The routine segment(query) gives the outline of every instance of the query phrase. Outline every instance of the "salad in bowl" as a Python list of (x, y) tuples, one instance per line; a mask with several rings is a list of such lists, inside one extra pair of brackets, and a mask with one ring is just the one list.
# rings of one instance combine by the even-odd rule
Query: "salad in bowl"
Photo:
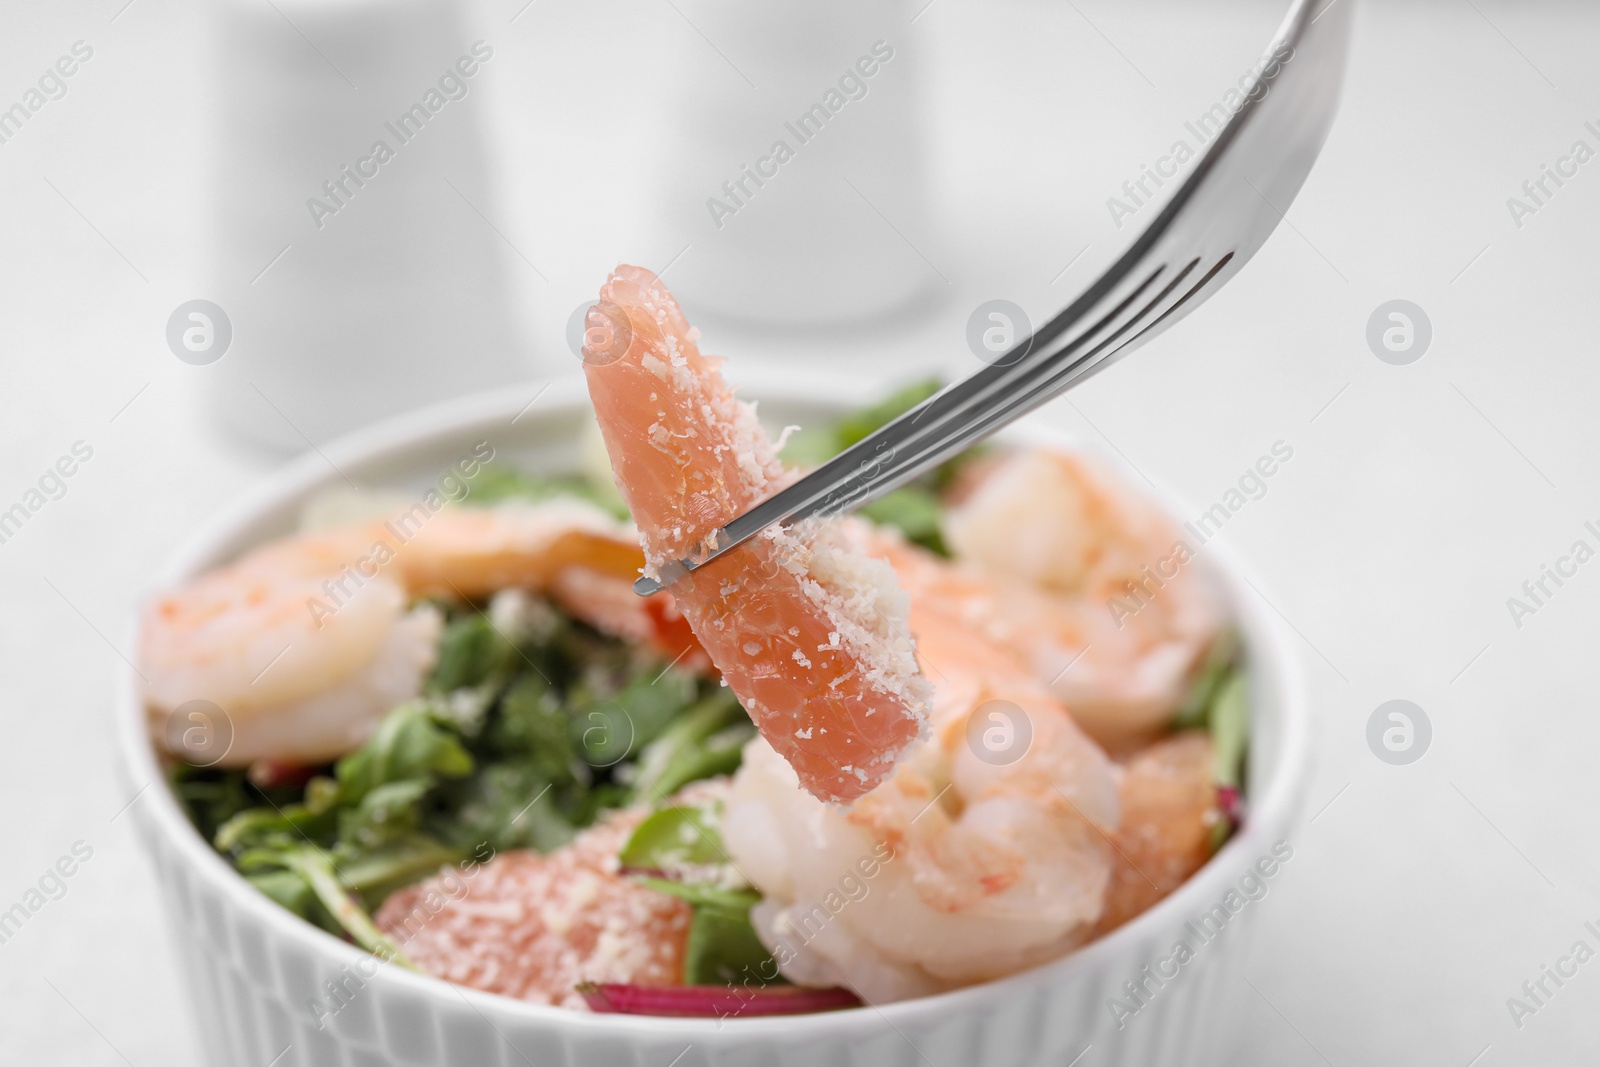
[[(397, 1051), (395, 1034), (422, 1025), (434, 1036), (398, 1050), (410, 1063), (452, 1060), (451, 1025), (522, 1054), (510, 1033), (526, 1026), (576, 1063), (619, 1034), (639, 1050), (686, 1034), (708, 1063), (787, 1055), (785, 1034), (878, 1035), (950, 1025), (985, 989), (1044, 1004), (1079, 957), (1089, 1000), (1122, 984), (1111, 948), (1165, 899), (1204, 879), (1256, 827), (1257, 780), (1285, 792), (1283, 721), (1268, 722), (1266, 780), (1247, 741), (1260, 712), (1259, 644), (1220, 571), (1187, 549), (1180, 527), (1114, 468), (1082, 450), (1011, 438), (977, 448), (855, 513), (768, 531), (691, 573), (671, 569), (730, 518), (929, 395), (935, 381), (772, 435), (727, 382), (657, 278), (626, 266), (613, 275), (588, 318), (584, 364), (593, 416), (575, 405), (564, 463), (529, 464), (471, 419), (426, 443), (442, 474), (419, 490), (338, 489), (309, 476), (278, 497), (272, 524), (258, 519), (151, 599), (140, 620), (137, 699), (147, 761), (160, 767), (189, 835), (156, 851), (193, 894), (219, 900), (233, 969), (291, 939), (252, 1026), (313, 1046), (331, 1034)], [(393, 443), (372, 447), (362, 481), (380, 485)], [(641, 572), (666, 586), (653, 597), (634, 595)], [(258, 998), (247, 974), (230, 1011)]]

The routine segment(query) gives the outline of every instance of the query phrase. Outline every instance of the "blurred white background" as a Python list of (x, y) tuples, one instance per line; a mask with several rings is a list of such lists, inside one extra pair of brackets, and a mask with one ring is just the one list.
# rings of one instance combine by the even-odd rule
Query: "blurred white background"
[[(61, 897), (0, 946), (0, 1062), (185, 1066), (200, 1063), (186, 1002), (113, 758), (110, 696), (141, 589), (176, 541), (284, 457), (379, 414), (496, 382), (575, 375), (566, 322), (619, 260), (666, 270), (712, 349), (744, 362), (802, 364), (863, 386), (976, 368), (963, 336), (974, 307), (1001, 296), (1041, 319), (1061, 307), (1128, 239), (1105, 205), (1248, 69), (1283, 14), (1280, 0), (942, 0), (807, 7), (825, 26), (809, 39), (801, 15), (773, 14), (784, 48), (722, 0), (478, 0), (442, 14), (434, 4), (317, 0), (12, 0), (0, 14), (0, 109), (20, 101), (79, 41), (91, 51), (0, 144), (0, 367), (0, 511), (22, 500), (63, 454), (93, 452), (0, 547), (0, 795), (6, 800), (0, 907), (10, 906), (80, 839), (94, 850)], [(1279, 439), (1295, 457), (1221, 533), (1297, 633), (1316, 715), (1315, 774), (1291, 865), (1253, 915), (1260, 937), (1237, 1003), (1237, 1063), (1436, 1065), (1574, 1063), (1594, 1048), (1600, 964), (1589, 964), (1519, 1028), (1505, 1003), (1600, 920), (1595, 630), (1600, 570), (1583, 569), (1519, 628), (1506, 603), (1600, 519), (1595, 295), (1600, 162), (1588, 162), (1518, 225), (1506, 202), (1581, 139), (1600, 150), (1600, 8), (1581, 2), (1372, 0), (1360, 10), (1343, 111), (1318, 165), (1276, 236), (1234, 282), (1177, 328), (1043, 416), (1113, 448), (1200, 513)], [(703, 203), (881, 38), (895, 49), (869, 87), (719, 231)], [(493, 51), (441, 112), (319, 229), (305, 203), (479, 40)], [(230, 351), (209, 366), (181, 362), (166, 343), (168, 316), (193, 298), (217, 302), (232, 320)], [(1367, 718), (1394, 697), (1425, 708), (1434, 737), (1420, 762), (1392, 767), (1368, 750)], [(1368, 349), (1367, 319), (1393, 298), (1420, 305), (1434, 333), (1421, 361), (1395, 367)], [(373, 36), (388, 8), (431, 27), (419, 40)], [(751, 260), (751, 243), (793, 253)]]

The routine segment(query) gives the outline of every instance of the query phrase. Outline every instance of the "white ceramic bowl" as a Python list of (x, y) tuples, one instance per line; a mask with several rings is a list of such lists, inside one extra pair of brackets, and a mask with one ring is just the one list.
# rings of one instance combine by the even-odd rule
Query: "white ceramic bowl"
[[(1304, 776), (1306, 715), (1291, 652), (1278, 623), (1246, 589), (1237, 566), (1213, 550), (1207, 552), (1232, 597), (1250, 657), (1253, 719), (1246, 825), (1201, 871), (1155, 908), (1080, 952), (1008, 979), (918, 1000), (809, 1016), (720, 1020), (599, 1015), (539, 1006), (458, 987), (386, 965), (370, 976), (372, 957), (292, 915), (252, 889), (195, 831), (167, 785), (151, 742), (132, 669), (122, 676), (118, 726), (130, 792), (150, 785), (132, 807), (164, 891), (172, 934), (183, 960), (210, 1063), (248, 1067), (352, 1067), (385, 1064), (567, 1067), (620, 1064), (641, 1067), (869, 1065), (873, 1067), (998, 1067), (1074, 1063), (1092, 1045), (1085, 1067), (1189, 1067), (1219, 1056), (1232, 1014), (1228, 998), (1257, 921), (1238, 887), (1290, 829)], [(499, 456), (537, 470), (574, 470), (578, 464), (578, 431), (589, 414), (581, 381), (553, 385), (530, 409), (533, 387), (471, 398), (378, 426), (295, 462), (220, 518), (178, 553), (157, 584), (177, 581), (221, 564), (250, 546), (291, 530), (306, 499), (349, 478), (365, 485), (423, 489), (476, 442), (490, 440)], [(817, 421), (860, 393), (814, 377), (777, 376), (746, 381), (743, 394), (761, 400), (763, 417), (777, 424)], [(329, 981), (343, 983), (349, 1003), (319, 1027), (312, 998), (327, 999)], [(1228, 921), (1208, 944), (1186, 926), (1220, 906)], [(1177, 940), (1187, 940), (1195, 956), (1181, 966), (1171, 958)], [(1143, 983), (1143, 999), (1130, 997), (1130, 983)]]

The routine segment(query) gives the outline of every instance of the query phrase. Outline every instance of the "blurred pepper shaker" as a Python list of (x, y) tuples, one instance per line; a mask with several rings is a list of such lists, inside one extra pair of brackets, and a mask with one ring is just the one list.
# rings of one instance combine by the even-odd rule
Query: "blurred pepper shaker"
[(232, 324), (232, 349), (208, 370), (203, 393), (208, 414), (226, 431), (269, 445), (293, 449), (418, 404), (529, 376), (508, 298), (508, 285), (537, 281), (531, 270), (511, 279), (482, 141), (480, 96), (495, 73), (495, 42), (467, 32), (455, 0), (214, 0), (208, 6), (214, 68), (209, 121), (209, 272), (211, 288)]
[(910, 21), (916, 9), (904, 0), (696, 0), (682, 4), (684, 14), (720, 54), (679, 69), (678, 106), (668, 119), (683, 132), (664, 184), (661, 214), (668, 231), (690, 247), (668, 277), (692, 312), (773, 325), (827, 325), (880, 318), (906, 308), (922, 290), (941, 281), (908, 241), (920, 241), (927, 228), (918, 68)]

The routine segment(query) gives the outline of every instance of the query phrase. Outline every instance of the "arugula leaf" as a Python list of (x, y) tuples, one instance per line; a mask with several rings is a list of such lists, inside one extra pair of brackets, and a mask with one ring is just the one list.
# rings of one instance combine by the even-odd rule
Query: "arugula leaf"
[(456, 734), (436, 721), (432, 710), (426, 701), (413, 701), (396, 708), (382, 721), (374, 735), (362, 748), (338, 761), (335, 770), (342, 802), (358, 804), (371, 791), (388, 782), (411, 778), (461, 778), (473, 773), (474, 761)]
[(791, 434), (780, 451), (780, 457), (785, 463), (803, 468), (813, 468), (821, 465), (840, 451), (839, 438), (835, 427), (828, 423), (814, 426), (803, 427)]
[(1211, 707), (1209, 724), (1214, 748), (1214, 778), (1218, 785), (1237, 789), (1241, 787), (1241, 776), (1249, 732), (1249, 711), (1246, 681), (1242, 672), (1234, 671), (1221, 686)]
[(687, 985), (726, 984), (735, 983), (752, 973), (759, 974), (767, 969), (773, 957), (758, 938), (750, 922), (748, 908), (733, 909), (711, 906), (695, 907), (686, 948), (684, 980)]
[(695, 703), (698, 692), (698, 678), (690, 672), (669, 666), (659, 671), (652, 671), (653, 664), (637, 676), (616, 698), (631, 719), (634, 727), (634, 743), (631, 750), (635, 750), (655, 740), (681, 712)]
[(670, 806), (656, 811), (638, 825), (620, 853), (622, 866), (644, 870), (668, 870), (724, 863), (726, 859), (718, 830), (707, 813), (694, 807)]
[[(173, 790), (203, 837), (209, 840), (215, 836), (219, 827), (234, 816), (260, 803), (261, 791), (249, 784), (245, 771), (237, 769), (200, 768), (180, 762), (173, 766), (170, 776)], [(292, 794), (277, 798), (286, 803), (292, 801)]]
[(1230, 630), (1224, 632), (1215, 640), (1204, 664), (1184, 703), (1172, 720), (1171, 727), (1175, 730), (1206, 727), (1216, 696), (1223, 684), (1236, 669), (1239, 647), (1238, 635)]
[(1227, 631), (1217, 639), (1184, 704), (1171, 721), (1172, 730), (1204, 729), (1211, 735), (1214, 754), (1214, 781), (1220, 786), (1238, 789), (1242, 783), (1242, 772), (1250, 731), (1248, 689), (1244, 670), (1239, 660), (1239, 639), (1233, 631)]
[(338, 873), (342, 884), (374, 908), (395, 890), (433, 874), (446, 865), (462, 859), (467, 848), (451, 848), (425, 833), (412, 833), (394, 837), (377, 848), (362, 850), (351, 856), (349, 849), (342, 847), (334, 849), (338, 860)]
[(942, 509), (937, 496), (931, 490), (914, 483), (900, 487), (860, 508), (860, 514), (878, 524), (898, 528), (908, 540), (941, 555), (949, 556), (949, 552), (943, 540), (940, 525)]
[(581, 759), (594, 768), (610, 768), (621, 762), (634, 747), (634, 727), (624, 708), (610, 701), (587, 701), (580, 706), (569, 725), (571, 740)]
[(428, 683), (430, 692), (441, 693), (477, 686), (509, 671), (519, 658), (518, 650), (483, 615), (474, 611), (448, 622), (441, 637), (437, 663)]
[(608, 493), (586, 478), (574, 476), (554, 477), (539, 477), (514, 468), (490, 466), (483, 468), (472, 491), (473, 503), (483, 505), (512, 501), (535, 503), (555, 497), (570, 496), (598, 505), (619, 519), (626, 519), (629, 514), (614, 492)]
[(733, 890), (703, 883), (686, 882), (643, 875), (633, 877), (637, 883), (663, 893), (677, 897), (697, 907), (707, 907), (730, 911), (747, 911), (762, 899), (761, 895), (753, 890)]
[[(930, 378), (907, 385), (873, 406), (842, 416), (830, 424), (803, 429), (792, 436), (781, 454), (786, 461), (804, 466), (817, 466), (865, 438), (941, 390), (942, 380)], [(901, 529), (908, 540), (943, 556), (950, 555), (941, 535), (939, 494), (953, 482), (961, 467), (981, 451), (975, 447), (947, 461), (921, 477), (863, 506), (860, 513), (876, 523)]]
[(295, 842), (326, 837), (336, 822), (336, 814), (331, 807), (319, 802), (250, 808), (235, 814), (218, 828), (213, 839), (215, 847), (225, 852), (275, 841)]
[(500, 713), (489, 734), (489, 742), (499, 753), (521, 755), (548, 783), (567, 783), (577, 779), (576, 760), (567, 716), (556, 688), (534, 672), (523, 672), (507, 689), (501, 700)]
[(658, 669), (652, 663), (608, 698), (584, 685), (580, 686), (575, 701), (576, 710), (571, 725), (571, 737), (580, 757), (592, 766), (601, 768), (613, 766), (660, 735), (678, 714), (694, 702), (698, 687), (694, 674), (674, 668)]
[(628, 792), (626, 787), (615, 781), (599, 782), (580, 794), (563, 810), (576, 826), (586, 827), (592, 824), (602, 812), (625, 805)]
[(417, 828), (420, 816), (419, 803), (434, 785), (432, 778), (420, 777), (387, 782), (373, 788), (353, 807), (339, 811), (339, 838), (341, 842), (364, 848), (373, 848)]
[(571, 818), (561, 805), (563, 797), (533, 763), (518, 759), (485, 764), (473, 777), (445, 788), (441, 797), (450, 813), (448, 819), (441, 819), (438, 831), (446, 840), (464, 849), (485, 841), (498, 851), (526, 847), (545, 853), (569, 841), (584, 821)]
[[(753, 889), (734, 889), (700, 880), (660, 877), (653, 873), (638, 873), (634, 882), (685, 901), (694, 908), (685, 959), (684, 983), (691, 985), (728, 983), (739, 980), (753, 968), (765, 968), (772, 958), (754, 932), (749, 916), (751, 908), (762, 899)], [(717, 868), (728, 864), (713, 811), (673, 805), (657, 810), (638, 825), (618, 856), (622, 867), (642, 872), (679, 872), (706, 867)]]
[(281, 906), (302, 917), (317, 921), (310, 912), (316, 899), (309, 883), (295, 871), (280, 869), (247, 875), (246, 880), (258, 890)]
[(927, 378), (902, 387), (872, 406), (841, 417), (835, 422), (835, 432), (841, 448), (854, 445), (935, 394), (944, 386), (939, 378)]
[(379, 929), (363, 908), (342, 885), (329, 853), (312, 845), (284, 852), (281, 861), (290, 870), (301, 876), (321, 903), (358, 944), (383, 958), (412, 970), (418, 970), (401, 953), (397, 945)]
[(728, 774), (737, 769), (744, 744), (755, 734), (755, 729), (732, 691), (718, 686), (712, 693), (678, 716), (657, 738), (642, 749), (635, 770), (629, 803), (656, 803), (672, 795), (688, 783), (721, 774)]
[(462, 854), (422, 834), (410, 834), (392, 839), (377, 849), (361, 850), (345, 843), (330, 851), (302, 839), (243, 848), (233, 857), (236, 866), (258, 890), (288, 909), (335, 933), (347, 933), (358, 943), (379, 954), (394, 947), (372, 921), (365, 908), (374, 908), (394, 890), (412, 883), (459, 859)]
[(818, 466), (846, 448), (858, 442), (942, 388), (940, 379), (931, 378), (908, 385), (871, 407), (841, 416), (833, 421), (801, 429), (789, 437), (781, 454), (786, 462), (807, 466)]

